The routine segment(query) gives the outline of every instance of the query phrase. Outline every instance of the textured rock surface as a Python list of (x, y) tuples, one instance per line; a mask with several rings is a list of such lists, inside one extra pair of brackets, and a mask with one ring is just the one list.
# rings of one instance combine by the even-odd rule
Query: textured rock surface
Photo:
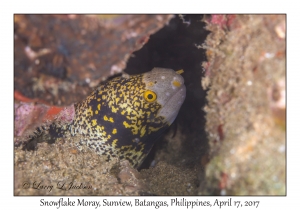
[(286, 64), (285, 55), (286, 51), (285, 34), (285, 15), (238, 15), (234, 16), (216, 15), (206, 19), (207, 29), (212, 32), (208, 37), (204, 46), (207, 50), (208, 62), (204, 63), (206, 75), (201, 84), (206, 87), (209, 83), (209, 89), (207, 98), (208, 102), (204, 109), (206, 113), (206, 128), (211, 148), (210, 152), (212, 160), (206, 169), (207, 187), (203, 192), (211, 194), (248, 195), (282, 195), (286, 194), (285, 181), (286, 177), (285, 126), (285, 84)]
[(173, 15), (118, 15), (114, 16), (110, 15), (14, 15), (14, 74), (15, 90), (20, 92), (25, 96), (31, 98), (37, 98), (53, 105), (67, 105), (82, 100), (88, 92), (102, 80), (117, 73), (120, 73), (126, 67), (126, 63), (132, 52), (140, 49), (148, 40), (150, 35), (156, 32), (169, 22)]

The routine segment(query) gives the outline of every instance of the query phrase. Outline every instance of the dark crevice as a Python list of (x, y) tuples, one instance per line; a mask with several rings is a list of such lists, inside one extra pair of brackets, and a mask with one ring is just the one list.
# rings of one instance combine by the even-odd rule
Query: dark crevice
[[(156, 67), (170, 68), (174, 70), (184, 69), (183, 77), (184, 77), (187, 90), (186, 100), (182, 106), (177, 118), (175, 122), (177, 126), (171, 126), (170, 130), (176, 127), (184, 134), (184, 138), (182, 139), (181, 158), (186, 160), (188, 164), (193, 164), (193, 161), (200, 161), (200, 158), (206, 154), (208, 150), (208, 145), (204, 130), (205, 120), (205, 114), (202, 109), (205, 104), (205, 100), (206, 92), (202, 89), (201, 80), (203, 73), (201, 63), (206, 60), (205, 51), (196, 47), (196, 45), (201, 45), (204, 41), (209, 32), (204, 29), (205, 23), (201, 21), (204, 15), (184, 15), (184, 21), (177, 15), (171, 20), (169, 24), (150, 37), (149, 41), (138, 51), (134, 52), (132, 57), (128, 61), (127, 67), (124, 71), (129, 74), (138, 74), (146, 72)], [(156, 150), (166, 147), (166, 143), (162, 137), (156, 144), (141, 167), (141, 169), (148, 168), (155, 155)]]

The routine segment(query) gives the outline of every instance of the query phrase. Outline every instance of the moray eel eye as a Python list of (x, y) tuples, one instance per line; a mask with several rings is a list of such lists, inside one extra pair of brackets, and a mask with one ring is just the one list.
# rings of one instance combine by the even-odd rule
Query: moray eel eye
[(157, 98), (156, 93), (150, 90), (146, 90), (144, 93), (144, 99), (148, 102), (154, 102), (156, 99)]

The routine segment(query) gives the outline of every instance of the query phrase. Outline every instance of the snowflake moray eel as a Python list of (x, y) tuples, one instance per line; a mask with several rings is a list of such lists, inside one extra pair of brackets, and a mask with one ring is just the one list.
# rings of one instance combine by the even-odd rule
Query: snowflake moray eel
[(184, 84), (184, 80), (181, 74), (184, 70), (175, 71), (171, 69), (159, 68), (155, 68), (150, 71), (142, 74), (117, 77), (97, 87), (86, 99), (79, 103), (74, 104), (75, 114), (73, 121), (67, 125), (61, 126), (53, 123), (48, 127), (38, 128), (34, 135), (36, 136), (46, 132), (53, 139), (69, 136), (80, 136), (80, 140), (76, 145), (80, 151), (86, 146), (100, 155), (104, 155), (107, 160), (117, 157), (121, 160), (126, 159), (135, 167), (140, 166), (154, 144), (157, 138), (173, 123), (186, 96), (186, 88)]

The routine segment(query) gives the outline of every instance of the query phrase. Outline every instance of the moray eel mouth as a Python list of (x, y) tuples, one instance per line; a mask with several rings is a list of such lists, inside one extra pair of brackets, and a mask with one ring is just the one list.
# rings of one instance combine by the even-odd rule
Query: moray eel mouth
[[(164, 116), (166, 121), (170, 124), (172, 124), (174, 120), (175, 120), (180, 109), (185, 99), (186, 95), (186, 88), (184, 85), (178, 89), (172, 97), (168, 100), (163, 108), (159, 111), (158, 115)], [(172, 110), (169, 111), (167, 107), (172, 107)]]

